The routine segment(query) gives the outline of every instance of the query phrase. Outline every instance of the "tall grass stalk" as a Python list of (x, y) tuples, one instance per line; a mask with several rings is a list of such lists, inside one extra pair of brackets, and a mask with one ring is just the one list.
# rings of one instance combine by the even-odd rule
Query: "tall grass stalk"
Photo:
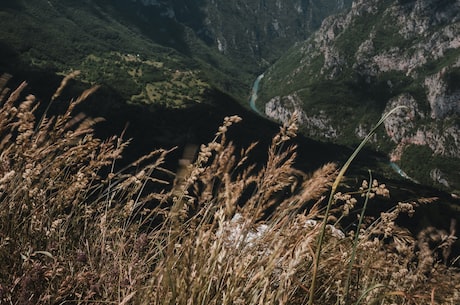
[(309, 299), (308, 304), (313, 305), (316, 287), (317, 272), (321, 256), (322, 246), (329, 214), (333, 201), (334, 195), (346, 172), (353, 161), (361, 150), (374, 134), (379, 127), (383, 124), (386, 119), (399, 109), (408, 107), (402, 106), (398, 106), (393, 109), (384, 115), (361, 142), (343, 166), (340, 171), (332, 186), (329, 197), (325, 213), (317, 243), (317, 245), (314, 262), (313, 263), (313, 269), (312, 280), (309, 291)]
[[(351, 258), (348, 266), (348, 270), (346, 278), (345, 287), (345, 296), (344, 300), (346, 305), (348, 305), (352, 270), (355, 260), (359, 240), (359, 236), (365, 213), (369, 199), (370, 194), (372, 187), (372, 183), (369, 184), (367, 191), (365, 195), (365, 199), (360, 215), (353, 242)], [(369, 169), (369, 182), (373, 181), (372, 173)]]

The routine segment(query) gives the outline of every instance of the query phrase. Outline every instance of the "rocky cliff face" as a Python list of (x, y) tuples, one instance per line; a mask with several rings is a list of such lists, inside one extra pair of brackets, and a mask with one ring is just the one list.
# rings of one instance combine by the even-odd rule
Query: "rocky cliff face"
[[(393, 160), (407, 160), (406, 147), (413, 146), (428, 147), (432, 152), (434, 161), (430, 176), (436, 181), (445, 186), (460, 178), (457, 174), (449, 174), (453, 169), (439, 169), (434, 164), (460, 162), (460, 2), (427, 0), (406, 1), (398, 0), (356, 0), (349, 12), (326, 18), (321, 27), (309, 40), (297, 46), (267, 72), (262, 84), (260, 96), (269, 106), (280, 100), (279, 107), (286, 108), (292, 107), (290, 97), (297, 96), (296, 104), (300, 105), (305, 117), (314, 117), (320, 113), (327, 118), (315, 126), (315, 120), (308, 120), (303, 123), (307, 134), (316, 135), (325, 121), (330, 123), (329, 129), (341, 130), (337, 134), (337, 141), (348, 142), (361, 138), (372, 124), (368, 117), (373, 115), (374, 121), (383, 113), (397, 106), (406, 107), (385, 122), (385, 132), (378, 135), (376, 146), (388, 147), (387, 143), (393, 143), (386, 150)], [(282, 110), (265, 112), (268, 116), (283, 121)], [(283, 80), (285, 85), (278, 92), (272, 87)], [(350, 105), (357, 108), (351, 112), (347, 110)], [(342, 112), (349, 114), (344, 122)], [(326, 132), (322, 137), (329, 138), (330, 134)], [(319, 93), (318, 88), (325, 89)]]
[(315, 114), (307, 114), (302, 108), (300, 98), (294, 93), (293, 95), (289, 95), (282, 98), (278, 97), (273, 98), (265, 104), (265, 114), (269, 117), (277, 120), (286, 124), (296, 113), (298, 123), (303, 126), (303, 129), (308, 131), (308, 136), (319, 138), (319, 137), (331, 140), (337, 139), (338, 131), (333, 126), (329, 117), (322, 111)]

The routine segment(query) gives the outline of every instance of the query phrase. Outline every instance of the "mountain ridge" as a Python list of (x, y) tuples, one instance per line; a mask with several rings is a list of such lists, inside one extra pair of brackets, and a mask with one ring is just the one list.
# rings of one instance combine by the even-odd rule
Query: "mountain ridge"
[[(282, 121), (294, 111), (301, 113), (302, 129), (304, 133), (317, 139), (325, 139), (341, 143), (354, 143), (362, 139), (382, 114), (397, 106), (406, 106), (408, 111), (398, 113), (385, 122), (385, 128), (372, 140), (374, 148), (387, 153), (407, 171), (418, 180), (445, 188), (459, 190), (460, 178), (453, 165), (458, 169), (460, 142), (459, 114), (460, 110), (460, 88), (458, 84), (460, 65), (460, 29), (459, 20), (460, 4), (455, 1), (445, 1), (441, 5), (434, 1), (423, 0), (407, 1), (374, 0), (370, 1), (355, 1), (349, 12), (326, 18), (321, 27), (310, 39), (294, 47), (271, 68), (265, 73), (258, 102), (265, 110), (265, 115)], [(426, 160), (428, 164), (419, 165), (411, 159)], [(283, 80), (283, 87), (275, 85)]]
[[(85, 81), (106, 83), (115, 82), (123, 75), (128, 84), (113, 86), (126, 99), (136, 103), (158, 103), (162, 98), (165, 106), (177, 107), (184, 98), (203, 102), (210, 96), (204, 92), (210, 87), (230, 95), (242, 103), (246, 99), (253, 77), (282, 54), (287, 47), (296, 41), (302, 40), (318, 26), (321, 19), (349, 4), (350, 0), (322, 0), (313, 6), (304, 0), (248, 2), (234, 4), (223, 1), (203, 1), (189, 2), (181, 0), (137, 1), (118, 0), (72, 1), (39, 0), (34, 2), (7, 0), (2, 5), (0, 25), (5, 29), (0, 35), (0, 41), (6, 44), (17, 55), (12, 65), (11, 56), (5, 49), (0, 55), (5, 58), (0, 64), (16, 72), (17, 66), (52, 71), (64, 74), (73, 69), (82, 70)], [(165, 93), (166, 84), (155, 84), (160, 80), (169, 83), (176, 78), (174, 74), (177, 70), (192, 72), (194, 81), (184, 88), (177, 86)], [(198, 90), (204, 94), (188, 95), (186, 91), (193, 90), (194, 84), (207, 83)], [(138, 72), (134, 74), (133, 69), (148, 70), (154, 81), (150, 82)], [(163, 91), (160, 99), (152, 98), (151, 89)], [(164, 63), (163, 67), (149, 65), (148, 59)], [(130, 55), (139, 55), (139, 60), (127, 62), (125, 58)], [(268, 7), (277, 7), (274, 12), (266, 12)], [(34, 32), (33, 36), (23, 39), (30, 32)], [(285, 37), (281, 40), (275, 40), (281, 34)], [(114, 52), (119, 53), (118, 58), (114, 58)], [(94, 56), (103, 60), (96, 62)], [(289, 7), (298, 7), (290, 11)]]

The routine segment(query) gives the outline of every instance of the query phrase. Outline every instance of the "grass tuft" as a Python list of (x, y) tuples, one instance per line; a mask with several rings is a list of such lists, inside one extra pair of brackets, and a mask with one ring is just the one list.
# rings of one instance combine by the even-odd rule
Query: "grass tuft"
[[(267, 159), (263, 167), (250, 164), (249, 157), (256, 144), (239, 151), (228, 137), (226, 131), (241, 120), (238, 116), (227, 117), (210, 143), (187, 148), (175, 178), (163, 165), (170, 151), (158, 149), (132, 163), (130, 167), (119, 170), (117, 164), (129, 142), (122, 135), (99, 140), (92, 131), (99, 120), (74, 112), (74, 108), (96, 89), (89, 89), (70, 103), (62, 115), (36, 117), (38, 102), (34, 96), (25, 94), (26, 82), (13, 91), (6, 88), (10, 76), (3, 75), (0, 82), (0, 304), (305, 304), (309, 299), (312, 304), (459, 304), (460, 273), (450, 265), (449, 251), (456, 237), (453, 224), (450, 234), (429, 226), (415, 236), (395, 223), (400, 214), (412, 215), (418, 203), (429, 204), (424, 200), (398, 203), (375, 219), (365, 216), (361, 206), (376, 204), (379, 198), (389, 198), (388, 188), (371, 177), (356, 190), (346, 191), (340, 182), (345, 170), (339, 171), (336, 164), (327, 164), (310, 174), (304, 173), (294, 167), (296, 156), (295, 136), (297, 130), (295, 118), (280, 130), (267, 149)], [(361, 211), (356, 232), (345, 230), (345, 225), (356, 211)], [(51, 102), (62, 103), (52, 96)], [(332, 194), (327, 202), (326, 195)]]

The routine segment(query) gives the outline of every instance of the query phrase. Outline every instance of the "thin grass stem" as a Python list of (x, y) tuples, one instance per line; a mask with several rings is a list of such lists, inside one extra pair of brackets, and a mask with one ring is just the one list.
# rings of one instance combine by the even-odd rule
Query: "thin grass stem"
[(352, 267), (353, 269), (354, 262), (356, 255), (356, 251), (357, 249), (360, 230), (364, 217), (365, 212), (367, 207), (367, 204), (369, 200), (369, 196), (372, 188), (372, 173), (369, 169), (369, 180), (370, 182), (365, 196), (365, 200), (363, 206), (359, 219), (354, 238), (352, 250), (352, 253), (349, 264), (348, 269), (345, 288), (345, 304), (348, 304), (351, 279)]
[(398, 110), (404, 108), (408, 108), (405, 106), (396, 107), (383, 116), (362, 141), (349, 158), (341, 169), (339, 173), (332, 186), (321, 229), (318, 240), (317, 245), (315, 256), (313, 264), (312, 276), (312, 280), (310, 288), (310, 293), (309, 298), (308, 305), (313, 305), (317, 275), (320, 259), (323, 241), (325, 234), (327, 221), (329, 214), (333, 201), (334, 195), (343, 177), (353, 161), (364, 146), (370, 139), (376, 131), (383, 123), (388, 117)]

